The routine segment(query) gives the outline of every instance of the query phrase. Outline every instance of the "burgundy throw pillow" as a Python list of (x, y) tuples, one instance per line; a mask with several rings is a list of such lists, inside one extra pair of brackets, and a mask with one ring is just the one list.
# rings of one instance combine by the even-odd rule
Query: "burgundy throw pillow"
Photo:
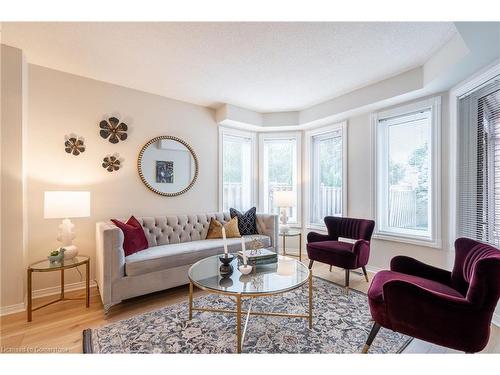
[(127, 222), (127, 224), (115, 219), (111, 219), (112, 222), (123, 231), (124, 237), (124, 241), (123, 245), (125, 256), (127, 256), (148, 248), (148, 242), (142, 227), (138, 220), (132, 215)]

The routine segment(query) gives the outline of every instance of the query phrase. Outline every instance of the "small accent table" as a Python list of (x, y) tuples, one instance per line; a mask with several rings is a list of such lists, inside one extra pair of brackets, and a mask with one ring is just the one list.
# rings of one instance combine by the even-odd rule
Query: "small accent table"
[[(299, 261), (301, 261), (302, 245), (302, 232), (299, 230), (289, 230), (286, 232), (279, 232), (279, 236), (283, 237), (283, 243), (282, 254), (285, 256), (291, 256), (299, 258)], [(299, 238), (299, 251), (298, 255), (286, 253), (286, 237), (295, 237), (298, 236)]]
[[(27, 273), (28, 300), (27, 313), (27, 318), (28, 322), (32, 322), (32, 312), (57, 302), (67, 300), (81, 300), (84, 298), (66, 298), (64, 294), (64, 270), (77, 267), (81, 265), (86, 265), (86, 295), (85, 299), (87, 308), (89, 307), (90, 301), (90, 257), (86, 256), (76, 256), (75, 258), (68, 260), (64, 260), (59, 263), (52, 263), (47, 260), (43, 260), (32, 264), (28, 266)], [(61, 271), (61, 287), (60, 298), (35, 308), (32, 307), (32, 272), (50, 272), (52, 271)]]

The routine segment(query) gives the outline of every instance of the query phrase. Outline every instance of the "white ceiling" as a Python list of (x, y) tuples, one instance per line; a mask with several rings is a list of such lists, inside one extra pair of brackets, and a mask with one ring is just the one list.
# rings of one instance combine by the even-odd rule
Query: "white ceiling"
[(300, 110), (421, 65), (457, 32), (453, 24), (448, 22), (371, 23), (129, 23), (94, 22), (90, 23), (2, 23), (2, 43), (23, 49), (30, 63), (137, 89), (171, 98), (215, 108), (224, 102), (261, 112)]

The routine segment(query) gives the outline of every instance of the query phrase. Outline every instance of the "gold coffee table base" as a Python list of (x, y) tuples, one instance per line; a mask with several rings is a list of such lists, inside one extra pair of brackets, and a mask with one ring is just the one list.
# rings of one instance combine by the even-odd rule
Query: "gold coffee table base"
[[(308, 319), (308, 328), (312, 330), (312, 272), (309, 270), (309, 275), (307, 280), (308, 284), (308, 314), (291, 314), (283, 313), (263, 312), (251, 311), (252, 302), (254, 298), (276, 295), (285, 293), (298, 288), (302, 286), (305, 282), (299, 284), (291, 288), (273, 293), (248, 294), (246, 293), (236, 293), (217, 291), (206, 288), (190, 280), (189, 289), (189, 320), (191, 320), (193, 311), (210, 312), (221, 313), (236, 314), (237, 353), (241, 353), (242, 349), (242, 345), (250, 315), (271, 316), (278, 317), (299, 318)], [(205, 291), (215, 294), (225, 295), (236, 298), (236, 310), (207, 308), (199, 308), (193, 306), (193, 292), (194, 286)], [(251, 298), (249, 311), (242, 311), (242, 298)], [(246, 315), (243, 334), (241, 330), (241, 322), (242, 314)]]

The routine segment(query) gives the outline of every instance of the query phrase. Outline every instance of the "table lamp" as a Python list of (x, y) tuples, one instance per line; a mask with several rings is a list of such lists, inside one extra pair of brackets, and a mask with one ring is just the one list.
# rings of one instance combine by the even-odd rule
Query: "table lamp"
[(76, 246), (71, 243), (76, 236), (74, 230), (74, 225), (69, 218), (90, 217), (90, 192), (84, 191), (46, 191), (44, 194), (44, 218), (49, 219), (58, 218), (63, 219), (60, 225), (57, 240), (61, 242), (61, 247), (65, 249), (64, 255), (64, 259), (72, 259), (78, 254), (78, 250)]
[(294, 191), (275, 191), (273, 195), (274, 205), (280, 208), (281, 212), (280, 219), (281, 223), (280, 228), (280, 232), (284, 233), (288, 232), (289, 228), (287, 224), (288, 220), (287, 213), (287, 208), (294, 207), (295, 203), (295, 197), (296, 195)]

